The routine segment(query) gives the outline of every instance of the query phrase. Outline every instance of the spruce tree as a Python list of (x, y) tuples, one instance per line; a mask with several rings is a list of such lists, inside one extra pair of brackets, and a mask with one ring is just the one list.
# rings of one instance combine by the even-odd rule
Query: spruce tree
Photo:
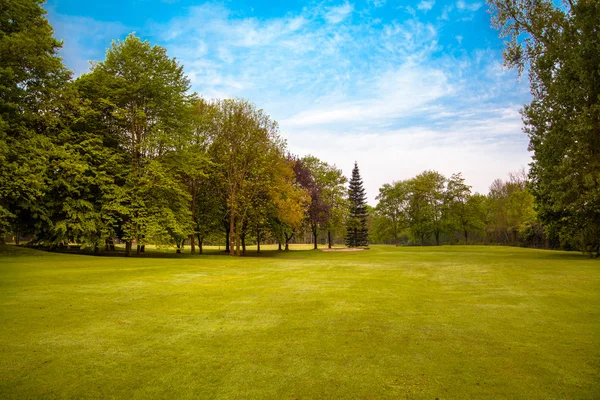
[(366, 195), (365, 191), (357, 163), (355, 164), (349, 186), (349, 213), (347, 221), (347, 227), (346, 246), (353, 247), (368, 246), (367, 214)]

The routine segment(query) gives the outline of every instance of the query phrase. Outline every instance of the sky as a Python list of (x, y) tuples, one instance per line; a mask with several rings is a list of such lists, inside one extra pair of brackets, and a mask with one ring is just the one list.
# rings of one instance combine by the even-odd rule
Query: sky
[(61, 53), (66, 64), (77, 76), (88, 71), (90, 60), (102, 61), (113, 40), (122, 40), (130, 33), (163, 47), (182, 64), (194, 90), (207, 99), (236, 97), (248, 99), (277, 121), (290, 151), (301, 156), (311, 154), (340, 168), (348, 178), (357, 161), (370, 204), (375, 206), (379, 188), (385, 183), (408, 179), (426, 170), (435, 170), (447, 176), (460, 172), (475, 192), (486, 193), (493, 180), (506, 178), (509, 172), (527, 167), (531, 159), (519, 111), (531, 99), (527, 77), (518, 78), (517, 73), (502, 66), (503, 42), (491, 25), (484, 0), (457, 0), (271, 1), (231, 0), (227, 1), (155, 0), (109, 0), (88, 2), (77, 0), (48, 0), (45, 6), (56, 37), (64, 41)]

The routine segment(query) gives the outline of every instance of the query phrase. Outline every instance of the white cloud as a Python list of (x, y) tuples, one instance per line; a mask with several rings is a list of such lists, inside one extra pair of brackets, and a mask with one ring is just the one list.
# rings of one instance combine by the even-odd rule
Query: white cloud
[(333, 24), (337, 24), (343, 21), (351, 14), (354, 9), (353, 5), (349, 4), (350, 3), (345, 3), (345, 4), (329, 8), (327, 12), (325, 13), (324, 18), (329, 22)]
[[(445, 22), (424, 23), (397, 10), (394, 18), (369, 18), (368, 10), (358, 9), (347, 2), (334, 7), (319, 4), (278, 18), (261, 19), (232, 13), (222, 4), (208, 3), (187, 9), (187, 14), (163, 24), (149, 26), (155, 43), (163, 46), (182, 63), (195, 91), (208, 98), (240, 97), (249, 99), (278, 121), (291, 151), (300, 155), (313, 154), (341, 168), (349, 175), (355, 159), (359, 163), (371, 204), (383, 183), (412, 177), (426, 169), (436, 169), (446, 175), (461, 171), (473, 189), (485, 192), (493, 180), (528, 163), (527, 140), (521, 132), (521, 121), (518, 108), (528, 96), (525, 83), (517, 83), (513, 72), (501, 69), (501, 54), (490, 50), (465, 51), (459, 56), (442, 53), (438, 38)], [(101, 59), (103, 54), (86, 53), (86, 25), (94, 27), (91, 32), (103, 38), (105, 25), (91, 21), (70, 19), (71, 25), (63, 24), (69, 57), (80, 56)], [(440, 19), (449, 19), (452, 12), (464, 17), (478, 10), (481, 4), (461, 1), (443, 7)], [(88, 40), (108, 40), (124, 36), (125, 27), (117, 25), (109, 27), (108, 38)], [(423, 12), (433, 8), (434, 0), (423, 0), (418, 6)], [(462, 31), (455, 38), (459, 44), (464, 40)], [(362, 18), (350, 18), (355, 13)]]
[(431, 10), (433, 7), (435, 3), (435, 0), (424, 0), (420, 2), (417, 8), (420, 10), (425, 11)]
[(457, 9), (462, 11), (463, 10), (474, 12), (478, 10), (484, 5), (480, 2), (470, 3), (468, 3), (463, 0), (457, 0), (456, 5)]

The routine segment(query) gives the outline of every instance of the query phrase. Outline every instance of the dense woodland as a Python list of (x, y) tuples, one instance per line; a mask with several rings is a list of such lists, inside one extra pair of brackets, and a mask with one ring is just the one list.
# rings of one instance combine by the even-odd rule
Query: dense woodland
[(91, 65), (90, 72), (74, 78), (57, 54), (62, 44), (54, 38), (40, 0), (7, 0), (0, 7), (0, 238), (52, 248), (77, 243), (97, 251), (114, 251), (116, 240), (126, 244), (125, 254), (144, 252), (146, 244), (166, 245), (201, 253), (203, 244), (222, 244), (231, 255), (244, 253), (248, 244), (278, 243), (283, 250), (296, 241), (339, 243), (362, 247), (369, 242), (409, 245), (427, 245), (488, 243), (582, 250), (597, 255), (600, 251), (600, 39), (600, 4), (588, 0), (557, 7), (550, 1), (489, 1), (494, 23), (509, 40), (505, 57), (507, 65), (529, 73), (534, 100), (522, 112), (534, 157), (529, 175), (520, 170), (492, 183), (488, 194), (473, 193), (459, 172), (447, 178), (435, 171), (426, 171), (413, 178), (385, 184), (379, 191), (377, 207), (368, 207), (357, 166), (350, 182), (335, 165), (310, 156), (295, 156), (280, 135), (277, 123), (247, 100), (235, 99), (206, 99), (190, 91), (190, 84), (180, 64), (163, 49), (133, 35), (112, 43), (104, 60)]

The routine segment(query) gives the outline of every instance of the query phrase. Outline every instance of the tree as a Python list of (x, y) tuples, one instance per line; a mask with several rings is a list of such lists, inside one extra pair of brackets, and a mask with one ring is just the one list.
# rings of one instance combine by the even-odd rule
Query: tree
[(262, 110), (258, 110), (249, 102), (241, 100), (223, 100), (216, 102), (218, 113), (216, 122), (217, 126), (211, 139), (212, 143), (210, 149), (211, 159), (220, 166), (219, 175), (226, 187), (223, 193), (223, 199), (227, 205), (229, 218), (230, 254), (241, 255), (241, 234), (250, 210), (263, 189), (271, 184), (274, 179), (274, 166), (278, 158), (282, 157), (284, 145), (280, 138), (277, 123), (273, 121)]
[[(177, 61), (168, 57), (164, 48), (142, 41), (132, 34), (123, 41), (113, 42), (103, 61), (93, 65), (91, 72), (79, 78), (78, 85), (97, 111), (100, 119), (98, 123), (118, 146), (128, 152), (128, 165), (121, 166), (126, 172), (125, 190), (114, 196), (111, 208), (119, 214), (121, 236), (126, 242), (126, 256), (130, 253), (132, 241), (135, 237), (140, 245), (150, 239), (160, 242), (176, 241), (180, 243), (192, 233), (190, 194), (182, 177), (186, 170), (182, 162), (190, 157), (180, 157), (182, 149), (189, 144), (193, 130), (192, 108), (196, 98), (187, 94), (190, 84)], [(138, 246), (138, 252), (144, 247)]]
[(469, 200), (471, 196), (471, 186), (465, 184), (461, 173), (452, 175), (448, 181), (446, 191), (446, 203), (448, 214), (448, 222), (454, 230), (459, 230), (463, 235), (466, 244), (468, 245), (469, 233), (477, 224), (473, 209), (469, 207)]
[(539, 218), (551, 231), (559, 235), (564, 244), (573, 243), (580, 249), (596, 256), (600, 255), (600, 69), (600, 39), (598, 33), (600, 17), (600, 3), (596, 0), (569, 0), (562, 4), (549, 0), (488, 0), (493, 24), (508, 41), (504, 56), (506, 66), (517, 68), (520, 74), (528, 67), (531, 92), (534, 100), (522, 109), (525, 130), (530, 140), (529, 148), (534, 153), (530, 171), (530, 184)]
[[(332, 242), (332, 230), (342, 222), (345, 210), (345, 184), (347, 180), (343, 175), (342, 171), (313, 156), (309, 155), (302, 158), (296, 166), (299, 178), (299, 182), (307, 189), (311, 196), (311, 202), (307, 211), (307, 217), (313, 236), (314, 249), (317, 249), (317, 242), (318, 230), (322, 228), (326, 228), (328, 232), (328, 247), (331, 248)], [(305, 168), (306, 172), (299, 171), (300, 168)]]
[(423, 246), (429, 236), (433, 234), (435, 239), (436, 245), (441, 245), (440, 237), (445, 225), (445, 189), (446, 177), (435, 171), (425, 171), (410, 180), (408, 184), (411, 192), (410, 199), (410, 204), (408, 208), (411, 230), (415, 238), (419, 239)]
[(365, 192), (357, 163), (356, 162), (352, 172), (352, 177), (349, 184), (348, 196), (349, 198), (349, 211), (346, 223), (347, 228), (346, 245), (350, 247), (368, 246), (368, 238), (367, 217), (368, 217)]
[(54, 144), (45, 134), (47, 111), (51, 109), (54, 101), (70, 77), (70, 72), (64, 66), (58, 54), (61, 43), (53, 37), (53, 31), (45, 16), (46, 12), (40, 5), (44, 2), (37, 0), (12, 0), (0, 2), (0, 166), (0, 241), (3, 241), (5, 231), (15, 226), (34, 231), (42, 220), (47, 219), (40, 201), (47, 190), (48, 162), (49, 154), (54, 151)]
[(375, 210), (379, 215), (385, 219), (385, 224), (390, 227), (391, 232), (395, 245), (398, 246), (401, 231), (408, 225), (408, 209), (410, 202), (410, 189), (407, 181), (398, 181), (391, 184), (384, 184), (379, 190), (379, 194), (377, 197), (378, 203)]

